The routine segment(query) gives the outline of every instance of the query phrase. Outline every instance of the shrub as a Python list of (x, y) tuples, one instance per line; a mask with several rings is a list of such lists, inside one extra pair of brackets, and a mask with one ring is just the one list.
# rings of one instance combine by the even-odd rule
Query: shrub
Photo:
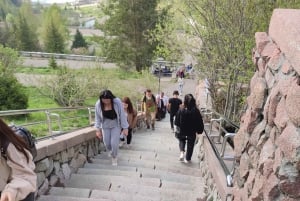
[(23, 86), (19, 83), (15, 77), (11, 76), (0, 76), (0, 110), (7, 110), (26, 109), (28, 106), (28, 98), (24, 91), (24, 90)]

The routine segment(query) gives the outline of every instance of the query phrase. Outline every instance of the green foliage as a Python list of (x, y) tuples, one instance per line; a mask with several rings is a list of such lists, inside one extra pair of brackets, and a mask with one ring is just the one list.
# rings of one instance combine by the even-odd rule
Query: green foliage
[(57, 63), (54, 57), (55, 56), (51, 56), (49, 59), (49, 67), (53, 69), (57, 69), (58, 67)]
[(158, 12), (157, 7), (157, 0), (144, 0), (128, 1), (112, 0), (107, 3), (103, 10), (105, 14), (109, 16), (105, 23), (101, 28), (104, 32), (107, 40), (103, 40), (103, 51), (108, 59), (119, 63), (123, 67), (129, 68), (134, 66), (137, 71), (140, 71), (151, 63), (151, 62), (156, 44), (150, 43), (146, 36), (150, 30), (154, 29), (161, 17), (161, 13)]
[(3, 47), (1, 44), (0, 46), (0, 76), (4, 76), (2, 77), (8, 76), (12, 76), (17, 65), (18, 59), (18, 53), (14, 50), (10, 48), (6, 47)]
[(0, 3), (0, 21), (4, 21), (5, 20), (8, 13), (13, 13), (16, 9), (15, 7), (10, 0), (1, 0)]
[(0, 76), (0, 110), (7, 110), (26, 109), (28, 106), (28, 98), (25, 93), (22, 85), (18, 83), (17, 79), (15, 77), (11, 76), (2, 76), (4, 75)]
[(254, 36), (256, 31), (266, 31), (274, 8), (281, 7), (299, 7), (299, 4), (292, 0), (288, 1), (263, 1), (257, 0), (251, 1), (229, 0), (218, 1), (204, 0), (198, 1), (192, 0), (184, 1), (185, 9), (181, 12), (185, 14), (193, 29), (193, 35), (198, 36), (201, 41), (201, 51), (199, 52), (198, 59), (201, 66), (201, 70), (209, 80), (211, 88), (211, 94), (213, 102), (213, 109), (223, 114), (231, 119), (238, 120), (240, 112), (243, 106), (245, 97), (247, 95), (249, 82), (253, 74), (254, 70), (253, 63), (251, 59), (252, 53), (252, 49), (255, 45)]
[(44, 47), (46, 52), (55, 53), (63, 53), (65, 52), (65, 48), (68, 37), (69, 32), (66, 26), (66, 21), (64, 17), (60, 8), (55, 4), (54, 3), (51, 7), (47, 8), (44, 12), (44, 17), (42, 25), (41, 34), (41, 35), (43, 42)]
[(79, 48), (84, 47), (82, 48), (87, 48), (87, 44), (84, 38), (79, 30), (77, 28), (76, 33), (77, 34), (75, 34), (73, 43), (71, 47), (71, 49), (75, 48)]
[(37, 42), (38, 40), (37, 36), (33, 29), (30, 25), (26, 19), (27, 18), (20, 13), (19, 13), (15, 20), (11, 31), (12, 35), (14, 35), (15, 39), (15, 45), (14, 47), (19, 50), (26, 51), (36, 51), (40, 48), (37, 47), (39, 47)]

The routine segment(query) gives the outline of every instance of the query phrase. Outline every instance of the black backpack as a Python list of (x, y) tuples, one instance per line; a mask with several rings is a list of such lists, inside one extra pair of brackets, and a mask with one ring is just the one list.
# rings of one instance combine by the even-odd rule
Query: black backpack
[[(37, 156), (36, 141), (35, 137), (32, 134), (29, 130), (21, 126), (20, 126), (12, 125), (14, 126), (10, 126), (10, 127), (16, 134), (17, 135), (21, 137), (28, 146), (29, 148), (29, 150), (33, 157), (33, 159)], [(5, 143), (1, 144), (1, 155), (2, 153), (5, 157), (6, 155), (6, 151), (9, 143)]]

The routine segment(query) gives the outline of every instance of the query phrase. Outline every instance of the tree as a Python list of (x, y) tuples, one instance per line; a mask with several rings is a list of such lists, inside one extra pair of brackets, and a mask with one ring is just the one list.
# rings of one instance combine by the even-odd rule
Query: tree
[(0, 45), (0, 76), (13, 76), (15, 69), (17, 65), (18, 59), (18, 52), (10, 48)]
[(74, 40), (72, 44), (71, 49), (76, 48), (81, 48), (79, 47), (87, 48), (87, 44), (80, 31), (79, 31), (77, 28), (76, 33), (74, 37)]
[(66, 21), (62, 14), (62, 12), (60, 8), (55, 4), (45, 10), (44, 15), (41, 31), (41, 36), (43, 43), (45, 51), (53, 53), (64, 53), (66, 44), (68, 37), (69, 33), (67, 28), (66, 25)]
[(15, 77), (11, 76), (0, 76), (0, 111), (7, 110), (26, 109), (28, 106), (28, 98), (24, 90), (24, 87), (19, 83)]
[[(253, 74), (254, 70), (253, 64), (251, 59), (252, 49), (254, 46), (254, 34), (258, 31), (266, 31), (268, 26), (273, 9), (277, 6), (283, 5), (282, 1), (261, 1), (257, 0), (251, 1), (229, 0), (220, 1), (202, 0), (200, 1), (192, 0), (185, 1), (186, 10), (182, 11), (188, 21), (192, 22), (193, 34), (198, 36), (202, 43), (198, 45), (201, 49), (198, 55), (198, 59), (201, 66), (201, 70), (209, 80), (213, 109), (233, 120), (238, 120), (248, 91), (249, 80)], [(285, 7), (287, 1), (284, 1)], [(292, 0), (289, 2), (295, 2)]]
[(34, 30), (37, 30), (32, 28), (34, 28), (35, 27), (31, 27), (26, 18), (26, 17), (19, 13), (15, 19), (11, 29), (12, 29), (11, 32), (15, 39), (15, 46), (12, 46), (15, 48), (19, 50), (26, 51), (37, 51), (39, 46), (38, 43), (38, 39), (37, 35)]
[(109, 16), (109, 17), (102, 28), (105, 34), (105, 38), (103, 46), (103, 51), (108, 59), (117, 62), (123, 67), (134, 66), (137, 71), (140, 71), (151, 63), (156, 44), (150, 43), (147, 38), (147, 35), (150, 30), (154, 29), (160, 18), (162, 18), (161, 12), (159, 13), (157, 9), (158, 0), (131, 0), (125, 1), (117, 0), (113, 0), (108, 2), (104, 9), (104, 13)]
[(0, 110), (21, 109), (26, 109), (28, 105), (28, 98), (23, 90), (23, 87), (17, 80), (14, 76), (14, 71), (17, 64), (18, 58), (18, 53), (12, 49), (10, 48), (4, 47), (0, 44)]
[[(164, 17), (164, 19), (158, 22), (153, 30), (149, 31), (149, 39), (150, 43), (152, 43), (156, 45), (154, 52), (155, 57), (158, 58), (164, 58), (165, 60), (178, 62), (176, 61), (182, 61), (183, 49), (182, 37), (179, 37), (180, 33), (180, 31), (178, 31), (178, 26), (176, 17), (175, 13), (170, 10), (173, 8), (167, 7), (166, 6)], [(175, 8), (174, 6), (173, 9)]]

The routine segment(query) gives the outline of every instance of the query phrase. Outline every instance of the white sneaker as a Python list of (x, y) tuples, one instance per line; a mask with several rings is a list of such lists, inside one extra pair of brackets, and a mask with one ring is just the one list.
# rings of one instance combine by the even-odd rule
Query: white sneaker
[(120, 149), (126, 142), (127, 141), (120, 141), (119, 146)]
[(112, 158), (112, 166), (117, 166), (118, 165), (117, 162), (117, 158)]
[(191, 160), (188, 160), (184, 159), (184, 163), (188, 164), (191, 163)]
[(184, 152), (182, 151), (181, 150), (179, 160), (182, 161), (184, 160)]

